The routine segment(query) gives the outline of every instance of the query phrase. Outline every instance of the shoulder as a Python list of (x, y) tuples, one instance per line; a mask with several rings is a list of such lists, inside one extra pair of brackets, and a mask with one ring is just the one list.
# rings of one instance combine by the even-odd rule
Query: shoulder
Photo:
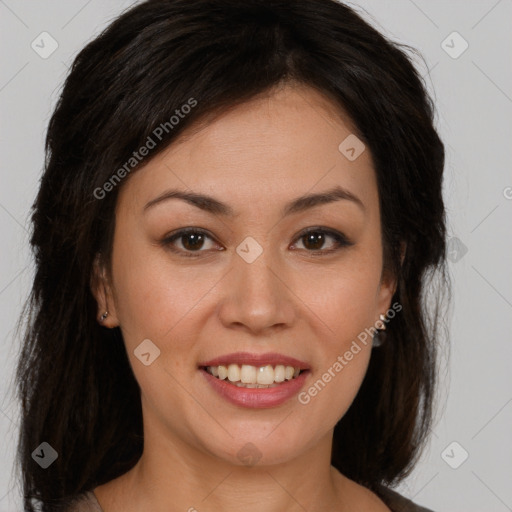
[(340, 503), (344, 503), (346, 509), (351, 510), (359, 510), (379, 512), (394, 512), (388, 507), (386, 503), (377, 492), (341, 474), (337, 469), (333, 468), (333, 476), (335, 480)]
[(65, 512), (103, 512), (95, 495), (92, 491), (88, 491), (81, 494), (76, 497), (66, 510)]
[(393, 512), (434, 512), (430, 509), (425, 508), (414, 503), (410, 500), (389, 488), (382, 486), (376, 491), (378, 496), (382, 499), (391, 510)]

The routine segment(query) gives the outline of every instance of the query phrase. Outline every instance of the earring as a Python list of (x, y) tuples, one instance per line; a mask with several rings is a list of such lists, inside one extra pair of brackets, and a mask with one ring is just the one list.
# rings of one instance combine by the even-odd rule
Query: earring
[(381, 346), (383, 342), (379, 335), (380, 335), (380, 331), (378, 331), (373, 335), (372, 342), (372, 347), (376, 348), (377, 347)]
[(382, 330), (377, 330), (372, 339), (372, 347), (377, 348), (375, 347), (380, 347), (384, 342), (385, 341), (386, 333)]
[(109, 311), (105, 311), (105, 313), (103, 313), (100, 319), (103, 322), (107, 317), (109, 313), (107, 312)]
[(377, 347), (381, 346), (384, 342), (386, 337), (386, 333), (384, 332), (386, 329), (386, 323), (385, 323), (387, 319), (386, 315), (380, 314), (379, 318), (383, 326), (381, 329), (377, 329), (377, 330), (374, 335), (372, 341), (372, 347)]

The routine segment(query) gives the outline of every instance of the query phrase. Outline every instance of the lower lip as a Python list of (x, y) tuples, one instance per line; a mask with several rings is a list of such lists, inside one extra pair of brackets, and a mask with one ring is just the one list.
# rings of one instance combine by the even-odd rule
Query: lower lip
[(278, 406), (284, 403), (298, 393), (303, 386), (309, 371), (304, 371), (296, 378), (284, 382), (273, 388), (249, 388), (239, 387), (225, 380), (221, 380), (213, 376), (204, 369), (200, 369), (201, 372), (215, 391), (224, 398), (235, 405), (248, 408), (269, 408)]

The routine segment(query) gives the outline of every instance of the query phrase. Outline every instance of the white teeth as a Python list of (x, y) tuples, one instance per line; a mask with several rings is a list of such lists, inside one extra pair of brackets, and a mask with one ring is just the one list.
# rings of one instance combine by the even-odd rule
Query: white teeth
[(284, 381), (285, 379), (285, 366), (283, 365), (278, 365), (275, 367), (274, 374), (274, 380), (279, 383)]
[(261, 367), (258, 369), (257, 376), (257, 383), (260, 384), (264, 384), (268, 385), (273, 383), (274, 381), (274, 370), (272, 366), (268, 365), (267, 366)]
[(227, 372), (227, 376), (229, 381), (231, 382), (235, 382), (240, 381), (240, 376), (241, 372), (240, 367), (236, 364), (230, 364), (228, 367)]
[(241, 370), (241, 382), (244, 383), (250, 384), (251, 383), (255, 383), (257, 378), (257, 371), (256, 367), (249, 365), (242, 365)]
[(301, 370), (292, 366), (278, 365), (274, 366), (268, 365), (258, 367), (250, 365), (245, 365), (231, 364), (228, 366), (223, 365), (215, 366), (210, 366), (206, 368), (207, 372), (221, 380), (227, 380), (239, 387), (254, 388), (261, 388), (274, 387), (286, 380), (290, 380), (299, 376)]
[[(217, 367), (218, 373), (218, 377), (221, 381), (222, 380), (226, 379), (228, 375), (228, 371), (226, 367), (221, 365)], [(213, 371), (210, 369), (214, 367), (208, 367), (208, 368), (212, 374), (213, 376)]]

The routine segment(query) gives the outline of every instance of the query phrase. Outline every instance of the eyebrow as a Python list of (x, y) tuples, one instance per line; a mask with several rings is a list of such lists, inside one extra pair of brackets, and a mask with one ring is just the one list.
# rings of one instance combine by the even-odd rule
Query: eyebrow
[[(355, 204), (365, 212), (365, 207), (363, 203), (359, 198), (349, 191), (339, 186), (337, 186), (321, 193), (307, 194), (299, 197), (286, 204), (282, 212), (283, 217), (305, 211), (314, 207), (335, 202), (341, 200), (346, 200)], [(204, 211), (217, 215), (228, 217), (236, 217), (235, 211), (228, 205), (210, 196), (192, 192), (187, 192), (175, 189), (171, 189), (151, 200), (143, 207), (144, 212), (150, 208), (165, 201), (172, 199), (180, 199)]]

